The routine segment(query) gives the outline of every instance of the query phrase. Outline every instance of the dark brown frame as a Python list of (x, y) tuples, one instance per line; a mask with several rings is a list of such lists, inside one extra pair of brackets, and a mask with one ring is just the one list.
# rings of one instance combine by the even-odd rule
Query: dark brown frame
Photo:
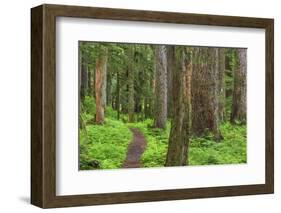
[[(31, 9), (31, 203), (37, 206), (44, 208), (74, 206), (139, 202), (170, 200), (227, 196), (247, 195), (258, 194), (274, 193), (274, 19), (240, 17), (178, 13), (147, 11), (119, 9), (85, 7), (75, 6), (51, 5), (42, 5)], [(265, 29), (266, 35), (266, 117), (266, 135), (265, 139), (266, 147), (265, 151), (266, 157), (266, 171), (265, 184), (200, 188), (186, 189), (178, 189), (151, 191), (130, 192), (80, 195), (56, 196), (56, 154), (55, 150), (56, 140), (56, 86), (55, 82), (56, 70), (55, 66), (56, 62), (55, 51), (56, 53), (56, 43), (55, 39), (56, 35), (56, 17), (70, 17), (103, 19), (137, 21), (203, 25), (260, 28)]]

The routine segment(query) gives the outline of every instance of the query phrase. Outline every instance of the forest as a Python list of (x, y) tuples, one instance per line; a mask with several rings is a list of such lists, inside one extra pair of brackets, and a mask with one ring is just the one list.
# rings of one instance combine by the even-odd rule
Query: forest
[(110, 43), (101, 42), (79, 41), (79, 93), (80, 97), (79, 110), (79, 170), (130, 168), (135, 168), (229, 164), (239, 164), (247, 162), (246, 95), (247, 49), (243, 48), (204, 47), (171, 45), (141, 44)]

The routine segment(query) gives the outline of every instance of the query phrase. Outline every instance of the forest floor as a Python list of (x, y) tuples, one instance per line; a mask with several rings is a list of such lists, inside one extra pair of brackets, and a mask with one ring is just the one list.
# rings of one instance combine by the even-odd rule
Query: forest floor
[(129, 130), (131, 130), (133, 134), (133, 138), (131, 142), (128, 147), (128, 150), (126, 159), (123, 165), (123, 168), (138, 168), (142, 167), (141, 160), (141, 156), (146, 148), (147, 144), (147, 142), (143, 134), (136, 128), (132, 128)]
[[(165, 130), (153, 128), (153, 119), (141, 119), (137, 117), (136, 122), (132, 123), (128, 123), (128, 117), (122, 113), (119, 120), (116, 112), (111, 108), (106, 108), (106, 118), (103, 125), (96, 125), (94, 119), (95, 107), (90, 105), (94, 102), (90, 98), (84, 105), (85, 112), (82, 115), (86, 127), (80, 129), (79, 152), (80, 150), (79, 160), (79, 166), (81, 170), (102, 169), (135, 168), (139, 167), (143, 168), (160, 167), (164, 167), (168, 147), (168, 143), (171, 125), (168, 119)], [(216, 143), (213, 139), (213, 135), (209, 134), (201, 137), (190, 136), (190, 142), (188, 165), (193, 166), (223, 164), (236, 164), (247, 163), (247, 129), (245, 124), (238, 125), (234, 125), (227, 121), (220, 124), (220, 129), (224, 138), (220, 143)]]

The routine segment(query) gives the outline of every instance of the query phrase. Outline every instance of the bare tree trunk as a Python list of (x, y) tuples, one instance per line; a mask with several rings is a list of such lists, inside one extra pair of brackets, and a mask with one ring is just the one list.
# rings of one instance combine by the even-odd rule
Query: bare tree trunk
[(88, 65), (88, 83), (87, 87), (88, 89), (87, 93), (88, 95), (92, 95), (92, 71)]
[(92, 93), (94, 98), (95, 98), (95, 90), (96, 84), (95, 86), (96, 78), (96, 72), (95, 67), (93, 67), (92, 80), (92, 91), (91, 95)]
[(218, 59), (219, 65), (219, 117), (220, 121), (225, 121), (225, 101), (226, 96), (225, 83), (225, 49), (223, 48), (219, 48), (219, 61)]
[(174, 60), (174, 47), (170, 45), (168, 45), (167, 47), (166, 45), (167, 53), (167, 113), (169, 118), (171, 118), (172, 114), (172, 74), (173, 66), (175, 65)]
[(153, 72), (150, 76), (149, 83), (150, 90), (152, 91), (150, 96), (146, 99), (148, 99), (147, 102), (147, 119), (148, 117), (150, 118), (154, 116), (154, 110), (155, 106), (154, 108), (155, 103), (154, 105), (155, 97), (154, 99), (155, 95), (155, 67), (157, 66), (154, 66)]
[(238, 61), (237, 67), (234, 72), (234, 85), (233, 94), (232, 107), (231, 118), (231, 122), (234, 123), (237, 121), (242, 123), (246, 123), (246, 82), (247, 62), (247, 50), (245, 49), (239, 48), (241, 49), (237, 49)]
[(212, 74), (213, 72), (212, 78), (213, 76), (213, 82), (214, 84), (212, 92), (212, 98), (211, 103), (212, 103), (213, 119), (213, 123), (212, 128), (210, 128), (213, 132), (215, 141), (219, 142), (222, 138), (222, 136), (219, 128), (220, 118), (219, 112), (220, 108), (220, 104), (219, 97), (220, 91), (219, 84), (220, 86), (219, 73), (219, 52), (218, 48), (210, 48), (210, 58), (211, 62), (210, 63), (211, 69), (213, 69)]
[(107, 80), (106, 91), (107, 89), (106, 94), (106, 105), (109, 106), (112, 104), (112, 99), (111, 88), (112, 90), (111, 86), (112, 88), (111, 73), (109, 72), (107, 72)]
[(195, 58), (193, 67), (194, 67), (192, 78), (192, 90), (191, 88), (192, 96), (192, 133), (197, 136), (200, 136), (204, 134), (207, 127), (207, 123), (208, 113), (207, 109), (208, 103), (208, 91), (209, 93), (208, 83), (206, 75), (207, 71), (207, 65), (206, 48), (195, 48)]
[(128, 73), (128, 122), (134, 122), (134, 110), (135, 106), (134, 95), (134, 47), (133, 45), (129, 45), (129, 56)]
[(84, 56), (82, 52), (81, 55), (82, 53), (81, 58), (81, 79), (80, 94), (81, 100), (85, 100), (84, 99), (87, 93), (88, 85), (88, 71), (86, 63), (84, 59), (85, 56)]
[(106, 47), (101, 47), (101, 53), (96, 62), (95, 88), (96, 106), (96, 123), (98, 124), (102, 124), (104, 121), (104, 113), (106, 101), (106, 81), (107, 61), (107, 51)]
[(192, 113), (191, 108), (192, 110), (191, 95), (192, 81), (193, 63), (193, 54), (194, 48), (186, 48), (186, 54), (187, 62), (185, 63), (186, 67), (186, 88), (187, 104), (189, 113), (188, 117), (189, 117), (189, 128), (190, 130), (191, 122), (191, 117)]
[(197, 136), (201, 136), (210, 131), (214, 134), (214, 140), (219, 141), (223, 138), (219, 130), (219, 88), (218, 90), (219, 81), (218, 52), (218, 48), (197, 48), (195, 52), (196, 58), (194, 66), (194, 70), (192, 73), (192, 133)]
[(148, 108), (149, 110), (148, 104), (147, 97), (144, 97), (144, 117), (145, 119), (148, 118)]
[(102, 104), (104, 107), (104, 112), (106, 108), (107, 94), (107, 59), (109, 58), (106, 58), (106, 62), (104, 66), (105, 73), (103, 77), (103, 81), (104, 81), (102, 85)]
[(176, 55), (174, 56), (174, 60), (177, 60), (176, 65), (173, 70), (172, 75), (172, 91), (173, 99), (172, 104), (173, 108), (173, 112), (169, 142), (168, 149), (165, 166), (182, 166), (187, 164), (188, 155), (189, 137), (189, 119), (188, 96), (188, 72), (187, 68), (190, 63), (190, 59), (187, 57), (183, 47), (176, 47)]
[(155, 115), (154, 126), (157, 128), (165, 128), (166, 124), (167, 116), (167, 56), (166, 49), (165, 45), (156, 45), (155, 50), (156, 65), (155, 82), (155, 105), (154, 111)]
[(120, 118), (120, 82), (119, 75), (119, 71), (117, 71), (117, 79), (116, 94), (116, 100), (117, 116), (118, 121)]

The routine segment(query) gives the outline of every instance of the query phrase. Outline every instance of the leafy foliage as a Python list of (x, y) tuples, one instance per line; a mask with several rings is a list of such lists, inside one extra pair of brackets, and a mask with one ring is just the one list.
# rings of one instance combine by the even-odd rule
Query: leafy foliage
[[(200, 137), (195, 137), (191, 138), (190, 144), (189, 155), (189, 165), (199, 165), (222, 164), (231, 164), (246, 163), (247, 159), (246, 152), (246, 125), (232, 125), (228, 122), (221, 125), (221, 129), (224, 139), (219, 143), (215, 142), (212, 135), (206, 135), (204, 138)], [(166, 155), (168, 146), (169, 132), (170, 128), (170, 122), (165, 130), (155, 129), (152, 128), (153, 121), (149, 119), (142, 122), (136, 123), (128, 125), (131, 127), (139, 128), (144, 134), (148, 142), (148, 146), (141, 159), (144, 167), (163, 167), (165, 162)]]
[[(85, 122), (90, 123), (85, 129), (80, 130), (80, 169), (84, 170), (91, 169), (113, 169), (120, 168), (126, 157), (127, 147), (132, 139), (132, 134), (129, 128), (138, 128), (144, 134), (147, 141), (147, 148), (141, 157), (141, 161), (144, 167), (163, 167), (165, 163), (170, 129), (170, 121), (167, 122), (167, 126), (165, 130), (154, 128), (152, 119), (147, 119), (143, 121), (135, 123), (128, 123), (128, 118), (127, 114), (122, 114), (119, 122), (117, 119), (117, 112), (108, 106), (105, 111), (107, 119), (104, 125), (95, 125), (92, 121), (95, 114), (95, 102), (94, 98), (90, 96), (86, 96), (81, 107), (83, 112), (82, 116)], [(246, 163), (247, 159), (246, 150), (246, 125), (233, 125), (228, 122), (221, 124), (220, 129), (224, 138), (219, 144), (215, 142), (212, 135), (207, 135), (204, 137), (192, 137), (190, 142), (189, 155), (189, 165), (231, 164)], [(227, 114), (230, 114), (231, 96), (226, 99)]]
[(80, 169), (109, 169), (118, 168), (122, 167), (122, 164), (126, 157), (127, 147), (132, 138), (132, 133), (122, 122), (115, 120), (107, 118), (104, 125), (87, 125), (86, 130), (80, 130)]
[(96, 107), (94, 98), (91, 96), (85, 96), (84, 102), (80, 105), (81, 109), (81, 111), (86, 113), (89, 114), (94, 115), (96, 111)]
[(219, 143), (214, 142), (212, 139), (213, 137), (209, 135), (203, 138), (192, 138), (189, 151), (189, 165), (199, 165), (222, 164), (231, 164), (246, 163), (247, 159), (246, 152), (246, 125), (232, 125), (228, 122), (221, 125), (220, 128), (224, 137), (224, 139)]

